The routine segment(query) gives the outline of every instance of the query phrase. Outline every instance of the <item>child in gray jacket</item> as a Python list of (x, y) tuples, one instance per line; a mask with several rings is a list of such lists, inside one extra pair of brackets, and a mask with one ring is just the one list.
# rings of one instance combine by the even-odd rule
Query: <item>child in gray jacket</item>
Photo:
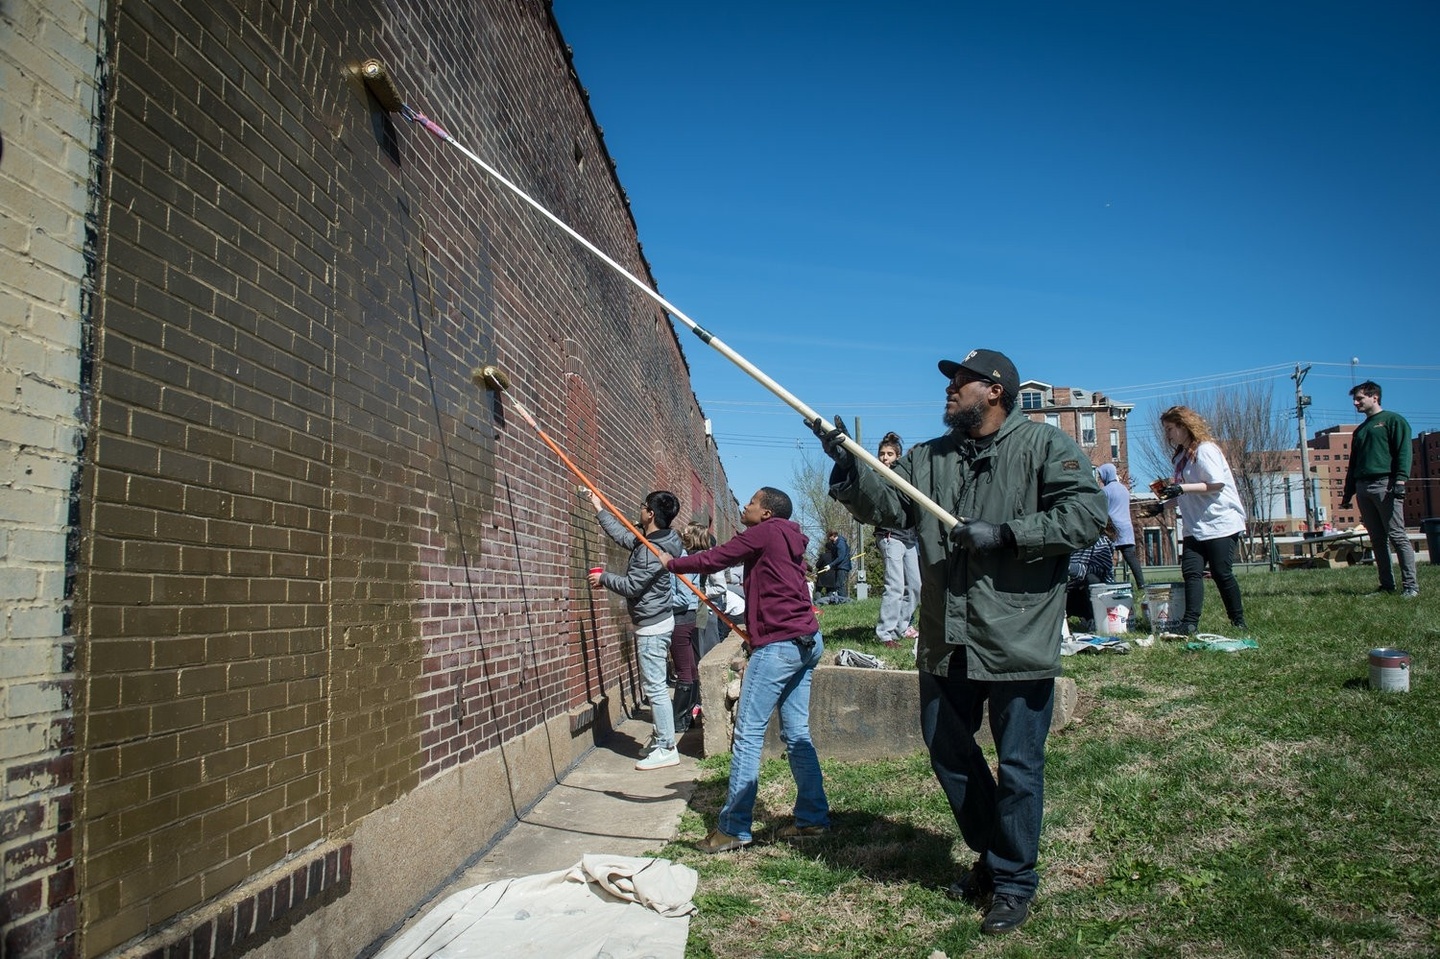
[[(643, 688), (651, 708), (655, 731), (648, 752), (637, 761), (634, 768), (648, 770), (678, 765), (673, 713), (667, 682), (667, 670), (674, 623), (671, 576), (645, 544), (604, 508), (600, 498), (592, 492), (590, 496), (602, 529), (613, 541), (631, 551), (625, 573), (591, 572), (587, 578), (592, 588), (606, 588), (624, 597), (635, 629), (637, 655)], [(678, 497), (667, 490), (649, 492), (641, 508), (637, 525), (649, 541), (669, 554), (683, 553), (680, 537), (669, 526), (679, 511)]]

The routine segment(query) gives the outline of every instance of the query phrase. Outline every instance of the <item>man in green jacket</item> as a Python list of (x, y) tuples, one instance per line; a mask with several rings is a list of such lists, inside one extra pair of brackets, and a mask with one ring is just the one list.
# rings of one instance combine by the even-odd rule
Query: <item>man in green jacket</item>
[[(1014, 364), (1000, 352), (974, 349), (960, 362), (944, 360), (937, 365), (946, 378), (945, 435), (916, 445), (893, 466), (894, 472), (962, 521), (951, 530), (868, 467), (858, 465), (842, 444), (843, 424), (811, 423), (835, 463), (829, 493), (864, 524), (901, 528), (914, 525), (918, 534), (922, 581), (918, 657), (922, 732), (936, 777), (945, 792), (965, 843), (979, 856), (976, 863), (949, 891), (986, 910), (981, 931), (997, 935), (1025, 923), (1039, 881), (1036, 866), (1043, 809), (1044, 748), (1053, 711), (1054, 679), (1060, 675), (1060, 645), (1069, 554), (1096, 541), (1109, 515), (1090, 461), (1070, 436), (1015, 410), (1020, 383)], [(975, 739), (986, 701), (1001, 772), (997, 781)]]
[(1402, 597), (1410, 599), (1419, 596), (1415, 555), (1404, 524), (1405, 487), (1412, 464), (1411, 428), (1405, 417), (1381, 407), (1382, 388), (1372, 380), (1351, 388), (1352, 405), (1367, 418), (1354, 431), (1340, 508), (1349, 510), (1352, 500), (1357, 498), (1362, 521), (1371, 539), (1379, 582), (1378, 594), (1394, 594), (1396, 585), (1389, 550), (1395, 551), (1401, 570)]

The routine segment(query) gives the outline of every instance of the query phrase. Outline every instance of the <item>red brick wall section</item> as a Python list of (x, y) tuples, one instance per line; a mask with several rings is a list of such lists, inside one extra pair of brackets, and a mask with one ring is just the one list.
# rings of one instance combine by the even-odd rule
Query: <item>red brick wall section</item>
[[(290, 873), (304, 857), (425, 781), (572, 710), (620, 681), (626, 670), (623, 608), (576, 589), (598, 546), (581, 529), (574, 478), (507, 404), (521, 401), (551, 434), (570, 435), (571, 370), (584, 370), (587, 423), (568, 438), (585, 447), (586, 468), (617, 503), (634, 503), (658, 474), (723, 476), (715, 464), (673, 330), (653, 302), (423, 129), (382, 113), (352, 71), (359, 57), (380, 57), (404, 95), (637, 275), (647, 276), (630, 215), (544, 0), (474, 0), (462, 4), (156, 0), (113, 7), (114, 126), (101, 266), (107, 293), (96, 318), (95, 437), (86, 471), (76, 630), (83, 636), (77, 717), (82, 954), (153, 939), (229, 891)], [(472, 370), (497, 362), (512, 378), (506, 397), (475, 388)]]
[[(590, 590), (585, 576), (589, 568), (610, 563), (614, 556), (610, 542), (600, 531), (588, 494), (579, 493), (581, 484), (576, 478), (573, 514), (572, 537), (579, 554), (572, 573), (572, 600), (569, 605), (570, 622), (566, 635), (571, 652), (568, 667), (570, 689), (583, 691), (585, 700), (598, 706), (618, 677), (607, 673), (607, 658), (601, 640), (608, 601), (604, 593)], [(571, 372), (566, 378), (567, 392), (565, 412), (564, 448), (581, 473), (594, 482), (590, 467), (600, 461), (599, 436), (595, 398), (583, 376)], [(609, 498), (611, 492), (601, 488), (601, 492)]]

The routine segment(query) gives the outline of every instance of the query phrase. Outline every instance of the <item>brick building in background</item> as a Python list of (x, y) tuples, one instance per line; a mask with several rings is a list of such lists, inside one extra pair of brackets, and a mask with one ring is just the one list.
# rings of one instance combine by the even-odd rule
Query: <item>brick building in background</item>
[(1407, 526), (1419, 526), (1422, 520), (1440, 517), (1440, 432), (1430, 431), (1421, 433), (1414, 437), (1411, 479), (1407, 486), (1405, 512)]
[(1094, 467), (1114, 462), (1121, 482), (1129, 483), (1129, 444), (1126, 427), (1128, 414), (1134, 409), (1133, 404), (1115, 403), (1102, 393), (1070, 387), (1054, 386), (1035, 380), (1022, 382), (1019, 392), (1019, 407), (1034, 421), (1048, 423), (1061, 429), (1074, 439), (1087, 454)]
[(3, 422), (0, 569), (6, 604), (0, 661), (1, 950), (6, 957), (217, 954), (356, 956), (503, 829), (635, 702), (624, 610), (583, 583), (589, 565), (623, 562), (575, 491), (576, 481), (507, 404), (471, 383), (474, 368), (494, 362), (511, 376), (511, 391), (624, 511), (652, 487), (675, 489), (688, 517), (718, 515), (720, 539), (732, 534), (733, 500), (694, 396), (678, 337), (658, 307), (445, 144), (382, 109), (355, 74), (360, 58), (381, 58), (405, 97), (638, 276), (649, 276), (631, 215), (546, 0), (347, 2), (17, 0), (0, 9), (0, 56), (8, 78), (0, 172)]
[(1164, 518), (1141, 516), (1137, 507), (1150, 495), (1144, 483), (1135, 483), (1129, 468), (1128, 416), (1134, 409), (1133, 404), (1116, 403), (1102, 393), (1073, 387), (1055, 386), (1036, 380), (1027, 380), (1020, 385), (1018, 405), (1032, 421), (1045, 422), (1062, 430), (1079, 444), (1095, 467), (1112, 462), (1116, 467), (1119, 482), (1132, 491), (1132, 522), (1142, 562), (1147, 566), (1178, 563), (1172, 531)]
[[(1314, 504), (1317, 509), (1317, 522), (1327, 522), (1338, 529), (1347, 529), (1361, 525), (1359, 510), (1353, 503), (1349, 509), (1341, 509), (1345, 477), (1349, 462), (1351, 445), (1356, 424), (1342, 424), (1318, 431), (1306, 444)], [(1303, 521), (1304, 513), (1303, 506), (1298, 513)], [(1295, 455), (1298, 461), (1298, 449)]]
[[(1340, 509), (1353, 434), (1358, 424), (1344, 424), (1320, 431), (1308, 443), (1311, 468), (1328, 519), (1337, 528), (1350, 528), (1361, 524), (1358, 508)], [(1406, 487), (1404, 517), (1407, 527), (1418, 528), (1424, 519), (1440, 516), (1440, 433), (1430, 431), (1412, 436), (1412, 461), (1409, 481)]]

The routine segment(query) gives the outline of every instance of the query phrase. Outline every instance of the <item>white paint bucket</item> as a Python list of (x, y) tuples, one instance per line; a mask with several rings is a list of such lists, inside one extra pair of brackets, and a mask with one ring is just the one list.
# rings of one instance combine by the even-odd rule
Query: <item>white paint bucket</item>
[(1089, 587), (1094, 623), (1094, 631), (1096, 635), (1113, 636), (1120, 635), (1128, 630), (1129, 620), (1134, 604), (1131, 584), (1094, 584)]
[(1182, 582), (1148, 584), (1143, 589), (1142, 610), (1153, 631), (1160, 631), (1175, 627), (1184, 617), (1185, 603), (1184, 586)]
[(1393, 692), (1409, 692), (1411, 657), (1407, 651), (1389, 647), (1370, 649), (1369, 654), (1369, 684), (1372, 689)]

